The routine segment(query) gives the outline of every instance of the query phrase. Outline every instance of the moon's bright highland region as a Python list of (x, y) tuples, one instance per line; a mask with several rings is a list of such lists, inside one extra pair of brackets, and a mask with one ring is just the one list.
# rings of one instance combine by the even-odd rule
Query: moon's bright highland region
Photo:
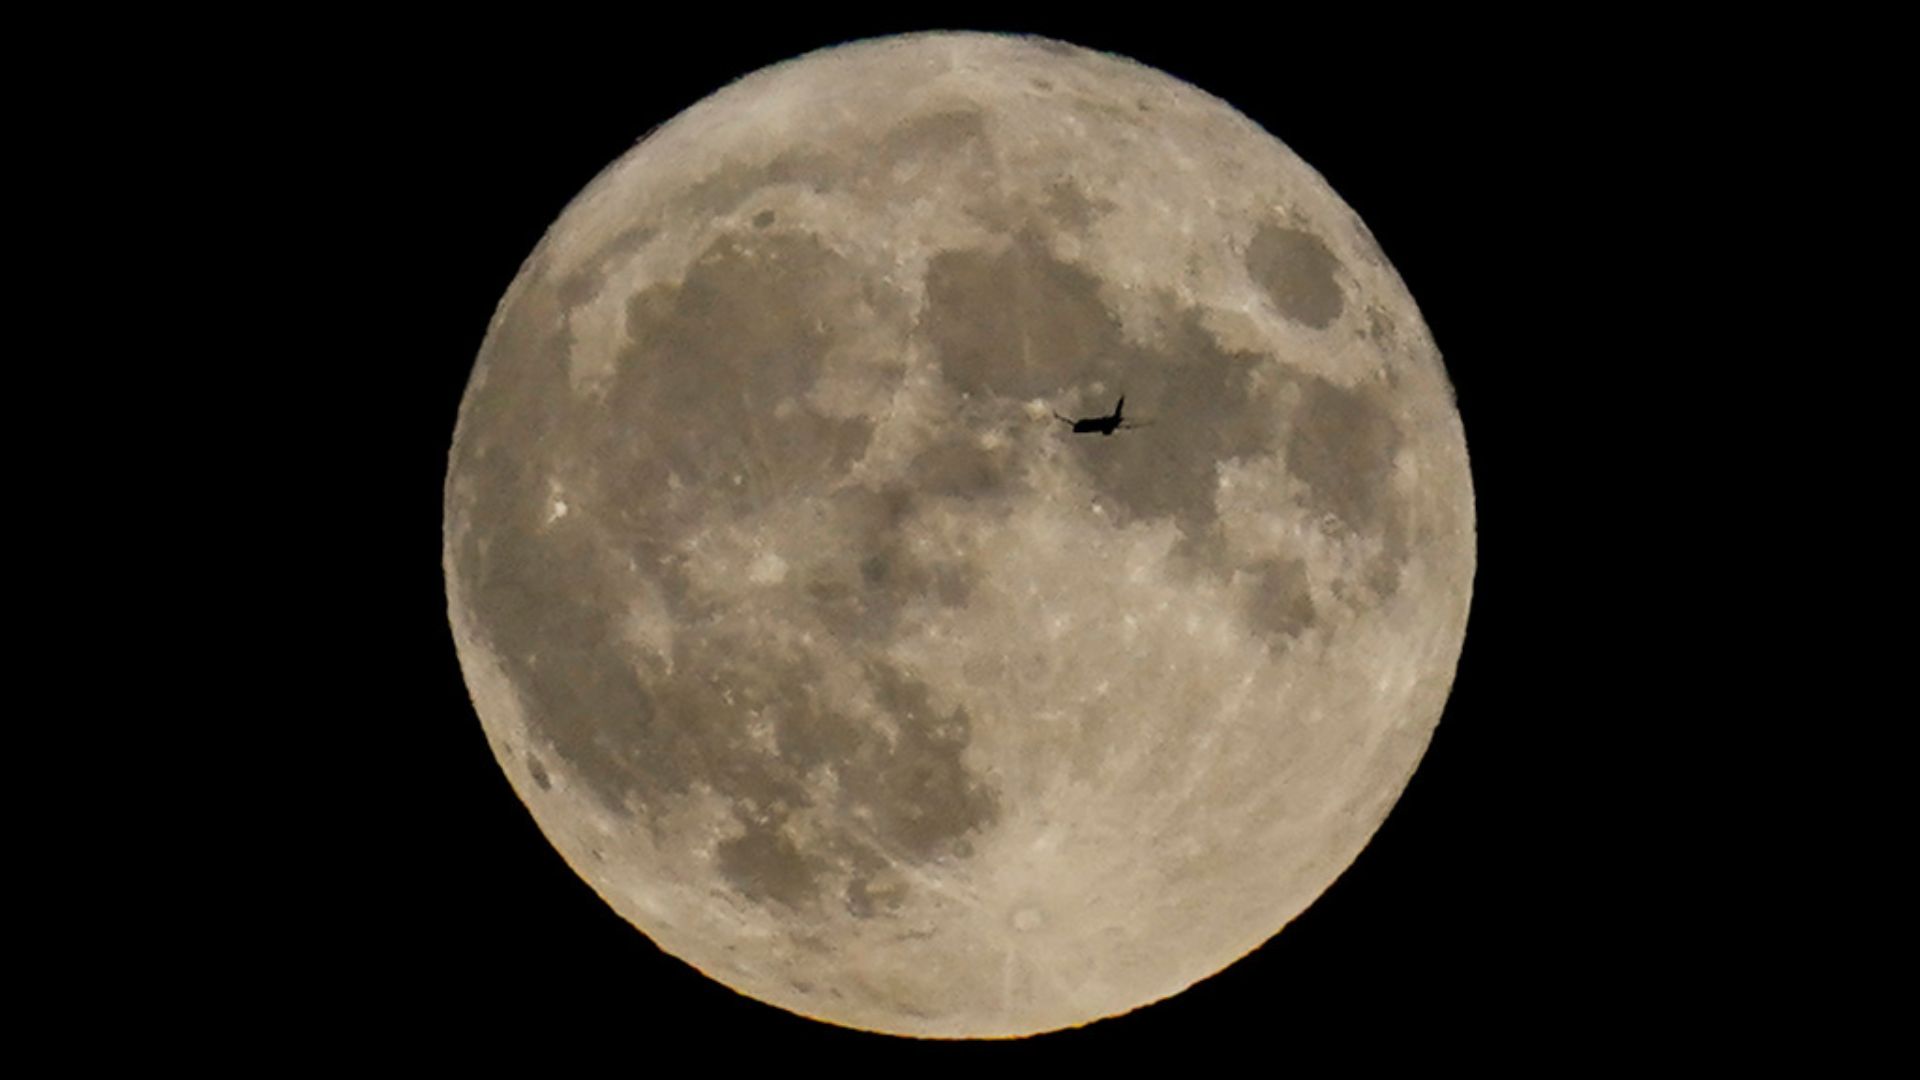
[[(608, 903), (665, 950), (739, 992), (810, 1017), (873, 1031), (932, 1037), (1016, 1036), (1081, 1024), (1173, 995), (1251, 952), (1307, 907), (1357, 856), (1411, 777), (1438, 722), (1464, 639), (1475, 557), (1472, 491), (1462, 428), (1438, 352), (1402, 283), (1356, 215), (1292, 152), (1220, 100), (1129, 60), (1034, 38), (937, 33), (844, 45), (757, 72), (690, 108), (613, 164), (564, 211), (501, 300), (461, 405), (445, 491), (444, 560), (453, 633), (475, 704), (500, 763), (547, 837)], [(1125, 394), (1128, 428), (1080, 435), (1054, 417), (1101, 417)]]

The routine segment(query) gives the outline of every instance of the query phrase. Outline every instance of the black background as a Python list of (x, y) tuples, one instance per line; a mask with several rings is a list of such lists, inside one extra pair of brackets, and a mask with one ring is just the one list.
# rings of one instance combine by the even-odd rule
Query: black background
[[(296, 749), (298, 783), (227, 861), (247, 883), (225, 938), (244, 971), (221, 1010), (316, 1054), (384, 1047), (424, 1059), (519, 1054), (647, 1067), (675, 1054), (715, 1063), (1097, 1065), (1174, 1061), (1209, 1070), (1232, 1063), (1526, 1061), (1541, 1047), (1582, 1059), (1632, 1052), (1702, 1028), (1701, 989), (1729, 978), (1680, 856), (1665, 764), (1645, 750), (1647, 732), (1691, 714), (1684, 686), (1650, 699), (1673, 662), (1644, 625), (1636, 576), (1647, 564), (1686, 558), (1685, 542), (1643, 526), (1675, 511), (1661, 491), (1627, 483), (1665, 444), (1661, 372), (1691, 341), (1642, 236), (1666, 235), (1712, 200), (1691, 169), (1714, 95), (1698, 93), (1661, 28), (1275, 16), (1259, 25), (1198, 9), (1173, 18), (723, 19), (659, 26), (574, 16), (441, 31), (332, 25), (245, 58), (207, 90), (204, 106), (256, 147), (260, 182), (299, 184), (311, 212), (261, 223), (263, 268), (310, 275), (299, 303), (277, 312), (312, 348), (288, 409), (308, 482), (294, 537), (316, 569), (298, 590), (308, 617), (263, 675), (277, 686), (270, 724)], [(1167, 1002), (1077, 1030), (1006, 1043), (954, 1044), (884, 1038), (808, 1021), (738, 996), (661, 953), (603, 904), (545, 842), (495, 764), (465, 691), (447, 626), (439, 559), (441, 490), (457, 404), (497, 301), (544, 231), (585, 184), (649, 130), (736, 77), (815, 48), (878, 34), (940, 28), (1029, 31), (1132, 57), (1220, 96), (1282, 139), (1359, 212), (1409, 287), (1446, 359), (1466, 428), (1477, 496), (1480, 571), (1456, 686), (1427, 758), (1373, 843), (1308, 912), (1249, 958)], [(278, 839), (280, 814), (303, 827), (297, 851)], [(253, 89), (269, 96), (268, 120), (243, 111)]]

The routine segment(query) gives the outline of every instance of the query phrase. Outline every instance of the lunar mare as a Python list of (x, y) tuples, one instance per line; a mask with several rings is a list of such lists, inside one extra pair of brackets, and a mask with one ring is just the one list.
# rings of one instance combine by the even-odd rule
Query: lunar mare
[[(1276, 934), (1354, 860), (1409, 780), (1438, 722), (1463, 641), (1474, 563), (1472, 494), (1462, 430), (1439, 354), (1405, 288), (1355, 214), (1286, 147), (1216, 98), (1131, 61), (1038, 39), (940, 34), (855, 43), (760, 71), (692, 107), (607, 168), (555, 223), (500, 302), (461, 406), (446, 487), (444, 557), (451, 625), (477, 710), (502, 766), (546, 835), (607, 902), (667, 951), (743, 994), (808, 1016), (875, 1031), (934, 1037), (1013, 1036), (1080, 1024), (1162, 999), (1223, 968)], [(1145, 427), (1075, 436), (1051, 415), (1102, 416), (1121, 394)]]

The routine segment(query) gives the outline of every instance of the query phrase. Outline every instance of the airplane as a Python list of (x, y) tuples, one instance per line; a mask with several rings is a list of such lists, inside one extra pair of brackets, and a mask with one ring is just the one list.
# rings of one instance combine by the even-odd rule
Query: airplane
[(1122, 414), (1125, 398), (1123, 394), (1117, 402), (1113, 412), (1107, 416), (1078, 419), (1071, 419), (1054, 412), (1054, 417), (1070, 425), (1072, 433), (1098, 433), (1104, 436), (1110, 435), (1117, 429), (1145, 426), (1143, 422), (1123, 419)]

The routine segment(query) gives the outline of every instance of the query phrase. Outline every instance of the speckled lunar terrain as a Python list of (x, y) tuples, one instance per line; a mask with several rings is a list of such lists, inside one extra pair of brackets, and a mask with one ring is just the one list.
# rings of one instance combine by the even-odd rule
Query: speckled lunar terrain
[[(1463, 639), (1475, 553), (1465, 440), (1438, 354), (1403, 286), (1358, 218), (1290, 151), (1213, 97), (1122, 59), (1032, 39), (931, 35), (848, 46), (757, 73), (692, 108), (607, 170), (556, 223), (501, 302), (462, 406), (446, 491), (445, 564), (454, 634), (477, 708), (501, 763), (547, 836), (609, 903), (663, 948), (743, 993), (810, 1016), (874, 1030), (932, 1036), (1011, 1035), (1083, 1023), (1169, 996), (1248, 953), (1312, 902), (1368, 841), (1413, 771), (1439, 718)], [(1100, 416), (1122, 394), (1141, 427), (1075, 436), (1051, 415)]]

